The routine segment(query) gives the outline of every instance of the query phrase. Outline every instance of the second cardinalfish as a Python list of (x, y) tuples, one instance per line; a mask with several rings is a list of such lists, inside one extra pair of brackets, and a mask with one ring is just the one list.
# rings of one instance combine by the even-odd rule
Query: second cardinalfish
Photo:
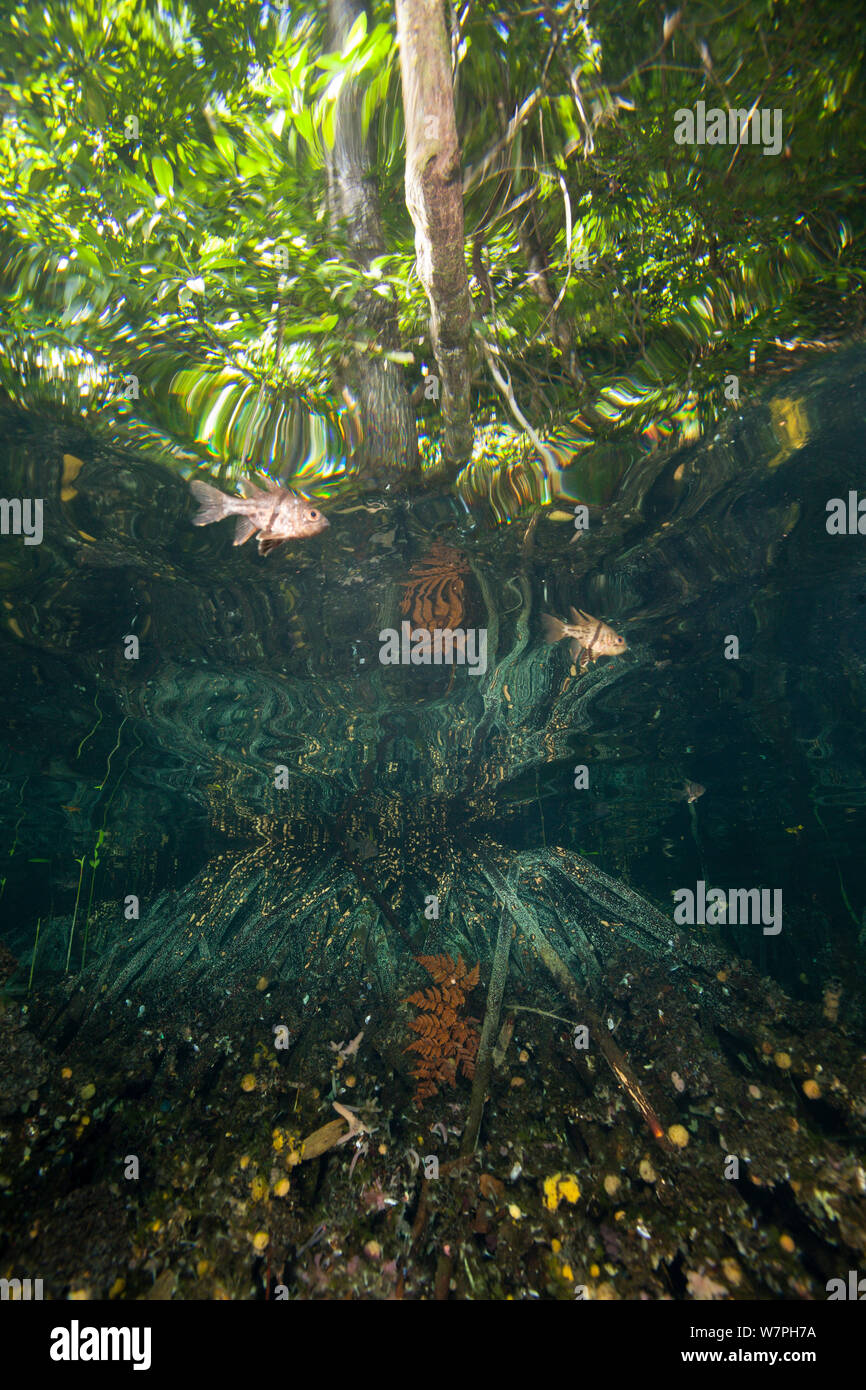
[(200, 510), (192, 519), (192, 525), (205, 526), (235, 513), (238, 517), (233, 545), (243, 545), (258, 531), (258, 553), (264, 556), (286, 541), (315, 535), (329, 526), (328, 520), (308, 499), (280, 486), (268, 478), (265, 492), (246, 479), (241, 482), (242, 497), (225, 494), (206, 482), (195, 479), (190, 484), (193, 495), (200, 504)]
[(605, 623), (581, 610), (570, 608), (571, 621), (568, 623), (545, 613), (541, 618), (546, 642), (555, 643), (565, 638), (571, 638), (570, 651), (574, 660), (580, 655), (580, 671), (585, 671), (587, 665), (602, 656), (615, 656), (623, 654), (627, 649), (626, 640)]
[(698, 799), (705, 793), (706, 789), (703, 785), (693, 781), (685, 780), (682, 789), (674, 794), (680, 799), (685, 799), (689, 804), (694, 802)]

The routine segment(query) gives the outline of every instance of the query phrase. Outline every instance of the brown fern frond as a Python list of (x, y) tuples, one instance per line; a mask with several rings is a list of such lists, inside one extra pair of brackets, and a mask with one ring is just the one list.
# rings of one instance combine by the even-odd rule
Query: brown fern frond
[(408, 997), (404, 1002), (414, 1004), (418, 1009), (428, 1008), (426, 994), (422, 991), (417, 991)]
[(411, 567), (401, 605), (401, 613), (410, 615), (416, 627), (426, 628), (430, 632), (443, 628), (460, 628), (466, 608), (464, 574), (469, 574), (469, 564), (461, 553), (437, 540), (428, 553)]
[(468, 973), (462, 981), (463, 988), (466, 993), (470, 992), (476, 987), (479, 982), (480, 974), (480, 962), (475, 965), (472, 971)]
[(428, 1014), (423, 1014), (418, 1017), (409, 1021), (407, 1026), (414, 1031), (421, 1035), (428, 1036), (438, 1034), (438, 1022), (436, 1018)]
[(434, 981), (434, 985), (424, 991), (417, 991), (406, 999), (420, 1011), (418, 1017), (408, 1021), (408, 1027), (419, 1036), (403, 1050), (417, 1054), (412, 1075), (416, 1082), (415, 1097), (418, 1104), (438, 1093), (439, 1084), (455, 1085), (458, 1072), (471, 1079), (480, 1039), (475, 1027), (480, 1020), (459, 1016), (466, 1002), (466, 993), (477, 985), (480, 973), (479, 963), (470, 972), (459, 955), (456, 963), (448, 954), (416, 957)]
[(444, 954), (430, 956), (419, 956), (415, 959), (423, 966), (434, 979), (434, 983), (438, 984), (449, 977), (454, 975), (456, 970), (455, 964), (451, 957)]

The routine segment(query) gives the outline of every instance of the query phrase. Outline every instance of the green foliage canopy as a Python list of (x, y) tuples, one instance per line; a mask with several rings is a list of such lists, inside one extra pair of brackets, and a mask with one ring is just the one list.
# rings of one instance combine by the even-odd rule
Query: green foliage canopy
[[(212, 455), (225, 469), (275, 465), (305, 481), (320, 481), (345, 467), (354, 426), (342, 387), (351, 354), (382, 351), (357, 304), (362, 286), (397, 302), (403, 346), (394, 356), (412, 388), (431, 361), (426, 302), (414, 271), (414, 236), (403, 198), (403, 123), (393, 13), (378, 2), (339, 54), (327, 52), (325, 16), (319, 8), (193, 0), (48, 3), (38, 8), (22, 0), (13, 8), (0, 61), (0, 384), (19, 401), (54, 396), (107, 428), (186, 459)], [(708, 425), (725, 409), (721, 379), (763, 360), (773, 344), (837, 335), (859, 325), (863, 300), (863, 83), (851, 15), (830, 0), (747, 0), (743, 5), (687, 4), (666, 20), (655, 0), (571, 0), (559, 5), (469, 0), (454, 13), (452, 44), (456, 112), (463, 149), (466, 226), (478, 283), (476, 330), (502, 367), (525, 418), (567, 453), (586, 439), (664, 419)], [(362, 85), (388, 253), (363, 269), (328, 216), (328, 158), (340, 85)], [(676, 145), (674, 113), (701, 100), (709, 106), (781, 109), (785, 149), (773, 159), (754, 147)], [(479, 351), (474, 396), (482, 468), (494, 439), (498, 457), (515, 419)], [(425, 456), (435, 456), (439, 405), (420, 406)]]

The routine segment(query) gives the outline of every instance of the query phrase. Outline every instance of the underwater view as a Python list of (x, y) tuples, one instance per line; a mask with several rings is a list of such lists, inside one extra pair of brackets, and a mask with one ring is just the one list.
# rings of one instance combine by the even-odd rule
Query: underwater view
[(3, 1302), (53, 1305), (40, 1364), (110, 1359), (159, 1368), (141, 1328), (171, 1314), (123, 1312), (127, 1302), (534, 1301), (629, 1304), (677, 1307), (670, 1358), (816, 1362), (817, 1304), (866, 1300), (866, 292), (862, 6), (780, 0), (666, 8), (652, 0), (305, 2), (49, 0), (8, 6), (0, 62), (0, 1289)]

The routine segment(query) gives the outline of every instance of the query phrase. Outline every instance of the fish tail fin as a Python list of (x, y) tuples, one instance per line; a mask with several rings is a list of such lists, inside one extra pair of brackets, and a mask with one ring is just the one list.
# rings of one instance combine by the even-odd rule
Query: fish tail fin
[(193, 480), (190, 485), (194, 497), (199, 504), (200, 509), (192, 519), (192, 524), (198, 526), (207, 525), (220, 520), (227, 514), (230, 509), (227, 505), (229, 499), (215, 487), (200, 480)]
[(544, 640), (548, 643), (555, 643), (561, 640), (565, 633), (565, 624), (559, 619), (548, 614), (542, 614), (541, 618)]

